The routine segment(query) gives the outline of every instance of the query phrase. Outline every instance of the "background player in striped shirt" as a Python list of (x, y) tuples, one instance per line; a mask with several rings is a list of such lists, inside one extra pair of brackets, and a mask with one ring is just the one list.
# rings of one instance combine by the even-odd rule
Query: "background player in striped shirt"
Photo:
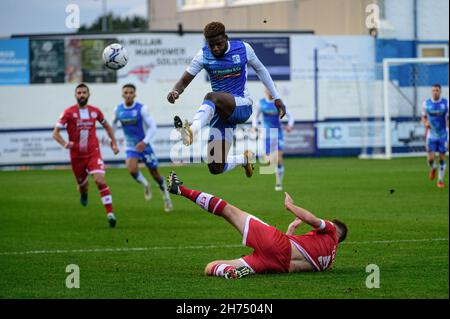
[(126, 164), (129, 172), (134, 179), (139, 183), (143, 185), (145, 198), (148, 200), (152, 199), (151, 185), (144, 176), (139, 169), (139, 160), (143, 160), (151, 175), (158, 185), (164, 200), (164, 208), (166, 212), (172, 211), (173, 207), (166, 185), (165, 178), (159, 174), (158, 167), (158, 161), (151, 145), (151, 138), (155, 135), (157, 128), (156, 123), (150, 115), (147, 106), (135, 101), (136, 93), (136, 87), (132, 84), (125, 84), (122, 88), (122, 96), (125, 102), (118, 105), (114, 110), (113, 129), (117, 129), (117, 123), (120, 122), (124, 132), (126, 143)]
[(422, 113), (422, 121), (427, 129), (426, 144), (428, 155), (428, 163), (431, 168), (429, 175), (429, 180), (434, 180), (436, 173), (435, 153), (439, 152), (439, 165), (438, 180), (437, 187), (442, 188), (445, 186), (443, 181), (444, 179), (446, 167), (446, 154), (448, 142), (448, 103), (447, 99), (441, 97), (441, 85), (435, 83), (432, 87), (432, 97), (423, 102)]
[(251, 177), (253, 173), (254, 154), (248, 150), (242, 155), (228, 155), (234, 136), (234, 130), (237, 124), (245, 123), (252, 114), (252, 101), (247, 88), (247, 65), (252, 66), (258, 77), (270, 91), (274, 99), (274, 103), (279, 112), (281, 118), (285, 113), (285, 107), (276, 89), (270, 74), (257, 57), (252, 47), (247, 43), (240, 41), (229, 41), (225, 31), (225, 26), (219, 22), (212, 22), (204, 27), (204, 34), (207, 44), (196, 55), (187, 69), (167, 97), (169, 103), (174, 103), (199, 72), (204, 68), (208, 74), (211, 82), (212, 92), (207, 93), (191, 124), (186, 121), (183, 123), (177, 115), (174, 119), (175, 127), (180, 131), (184, 145), (191, 145), (194, 137), (200, 132), (202, 128), (209, 124), (210, 128), (208, 143), (208, 167), (211, 174), (221, 174), (241, 165), (245, 168), (246, 176)]
[[(104, 178), (105, 173), (105, 169), (99, 147), (95, 125), (97, 121), (104, 127), (111, 141), (111, 147), (115, 155), (119, 152), (112, 128), (105, 119), (103, 113), (97, 108), (87, 104), (90, 96), (89, 88), (86, 84), (82, 83), (75, 88), (75, 97), (78, 103), (66, 109), (65, 109), (55, 127), (53, 133), (53, 138), (63, 147), (70, 150), (70, 157), (72, 169), (78, 184), (78, 190), (81, 195), (80, 201), (83, 206), (86, 206), (88, 202), (88, 176), (92, 175), (100, 194), (102, 202), (106, 210), (108, 220), (110, 227), (115, 227), (116, 223), (116, 219), (113, 212), (111, 192)], [(60, 130), (66, 127), (69, 139), (68, 143), (61, 135)]]
[[(283, 127), (279, 117), (277, 108), (275, 107), (273, 98), (269, 90), (266, 87), (264, 91), (265, 95), (265, 98), (261, 99), (257, 105), (252, 121), (252, 130), (256, 132), (260, 115), (262, 115), (262, 119), (263, 133), (261, 137), (264, 140), (266, 160), (269, 164), (272, 161), (276, 163), (276, 180), (275, 191), (282, 191), (282, 184), (284, 175), (283, 154), (284, 144)], [(286, 114), (288, 121), (287, 126), (286, 124), (285, 129), (289, 134), (293, 129), (294, 119), (291, 113), (286, 109)]]
[[(347, 225), (336, 219), (329, 221), (318, 218), (308, 211), (295, 205), (291, 197), (285, 192), (285, 208), (297, 217), (290, 225), (286, 234), (221, 199), (212, 195), (184, 187), (175, 172), (170, 173), (168, 183), (169, 191), (174, 194), (184, 196), (197, 204), (203, 209), (211, 213), (222, 217), (235, 227), (243, 237), (243, 244), (254, 249), (252, 253), (239, 259), (214, 261), (208, 264), (205, 269), (205, 275), (225, 277), (227, 279), (236, 279), (254, 273), (258, 274), (275, 272), (282, 273), (293, 272), (324, 271), (331, 267), (335, 258), (338, 244), (347, 238)], [(302, 221), (315, 229), (299, 237), (293, 234)]]

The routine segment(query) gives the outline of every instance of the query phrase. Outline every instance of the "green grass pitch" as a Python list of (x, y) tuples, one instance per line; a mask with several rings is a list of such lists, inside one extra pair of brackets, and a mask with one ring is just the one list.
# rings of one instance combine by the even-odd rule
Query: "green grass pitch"
[[(440, 189), (427, 179), (428, 169), (424, 158), (382, 161), (341, 158), (286, 159), (285, 191), (289, 191), (296, 203), (324, 218), (338, 217), (349, 225), (348, 239), (339, 247), (333, 269), (320, 273), (256, 275), (235, 281), (203, 276), (203, 269), (208, 262), (218, 259), (233, 259), (252, 252), (249, 248), (241, 246), (241, 235), (221, 218), (208, 214), (186, 199), (173, 197), (175, 211), (164, 213), (162, 200), (153, 182), (153, 201), (144, 202), (142, 187), (132, 180), (125, 169), (108, 169), (106, 179), (112, 191), (114, 208), (118, 221), (116, 229), (109, 229), (95, 184), (90, 180), (89, 206), (81, 207), (72, 172), (68, 170), (0, 172), (0, 298), (304, 298), (449, 298), (449, 252), (449, 197), (448, 188)], [(210, 176), (205, 165), (176, 167), (179, 175), (186, 185), (218, 196), (284, 231), (294, 217), (283, 208), (283, 193), (274, 192), (274, 176), (256, 174), (248, 180), (240, 168), (220, 176)], [(80, 267), (80, 289), (69, 289), (65, 286), (66, 268), (71, 263)], [(376, 264), (380, 270), (380, 288), (368, 289), (365, 285), (367, 264)], [(297, 232), (309, 232), (309, 227), (303, 224)], [(171, 167), (160, 167), (166, 177)]]

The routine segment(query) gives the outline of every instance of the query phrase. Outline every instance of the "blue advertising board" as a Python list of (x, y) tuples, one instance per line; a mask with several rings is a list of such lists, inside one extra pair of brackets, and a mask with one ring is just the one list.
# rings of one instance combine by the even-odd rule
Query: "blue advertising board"
[[(254, 50), (259, 60), (263, 63), (274, 80), (291, 80), (290, 59), (290, 37), (240, 37), (239, 39), (250, 44)], [(253, 68), (248, 67), (248, 80), (252, 81), (259, 80)]]
[(0, 40), (0, 85), (8, 85), (29, 84), (30, 80), (29, 63), (29, 46), (28, 39), (6, 39), (4, 40)]

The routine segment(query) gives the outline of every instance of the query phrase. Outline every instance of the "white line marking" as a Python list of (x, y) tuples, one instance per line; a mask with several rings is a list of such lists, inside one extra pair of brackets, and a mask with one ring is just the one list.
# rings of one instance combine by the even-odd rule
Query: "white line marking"
[(345, 241), (341, 244), (379, 244), (398, 243), (409, 243), (420, 242), (439, 241), (449, 241), (449, 238), (433, 238), (429, 239), (415, 239), (395, 240), (387, 240), (371, 241), (351, 242), (347, 242)]
[[(81, 253), (116, 252), (136, 252), (143, 251), (166, 250), (183, 250), (190, 249), (194, 250), (201, 249), (228, 248), (235, 248), (242, 247), (242, 245), (228, 245), (184, 246), (166, 246), (142, 247), (106, 248), (84, 249), (76, 249), (68, 250), (64, 249), (50, 250), (36, 250), (32, 251), (10, 252), (0, 252), (0, 256), (17, 255), (49, 254), (58, 254)], [(341, 244), (378, 244), (401, 243), (429, 242), (432, 241), (449, 241), (449, 238), (432, 238), (430, 239), (419, 239), (393, 240), (371, 241), (349, 242), (344, 242)]]
[(120, 248), (106, 248), (84, 249), (62, 250), (37, 250), (33, 251), (11, 252), (0, 252), (0, 256), (5, 255), (18, 255), (41, 254), (56, 254), (75, 253), (108, 252), (127, 252), (140, 251), (163, 250), (169, 250), (202, 249), (225, 248), (231, 248), (242, 247), (242, 245), (210, 245), (206, 246), (165, 246), (157, 247), (159, 246), (151, 247), (134, 247), (126, 248), (128, 247)]

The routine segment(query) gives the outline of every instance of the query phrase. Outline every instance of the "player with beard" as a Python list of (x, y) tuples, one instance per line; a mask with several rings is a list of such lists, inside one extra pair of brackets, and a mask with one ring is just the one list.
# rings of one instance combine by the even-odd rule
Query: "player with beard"
[[(81, 196), (80, 201), (83, 206), (86, 206), (88, 202), (88, 176), (91, 174), (100, 193), (101, 200), (106, 210), (108, 220), (110, 227), (115, 227), (116, 223), (116, 219), (113, 212), (111, 192), (104, 178), (105, 172), (105, 168), (100, 151), (95, 126), (97, 120), (104, 127), (111, 141), (111, 148), (116, 155), (119, 151), (112, 128), (105, 119), (102, 112), (96, 107), (87, 104), (90, 96), (89, 88), (86, 84), (82, 83), (76, 87), (75, 92), (76, 104), (65, 109), (55, 127), (53, 131), (53, 138), (62, 146), (70, 151), (71, 166), (78, 185), (78, 190)], [(69, 141), (67, 141), (61, 136), (60, 132), (63, 127), (67, 129)]]

